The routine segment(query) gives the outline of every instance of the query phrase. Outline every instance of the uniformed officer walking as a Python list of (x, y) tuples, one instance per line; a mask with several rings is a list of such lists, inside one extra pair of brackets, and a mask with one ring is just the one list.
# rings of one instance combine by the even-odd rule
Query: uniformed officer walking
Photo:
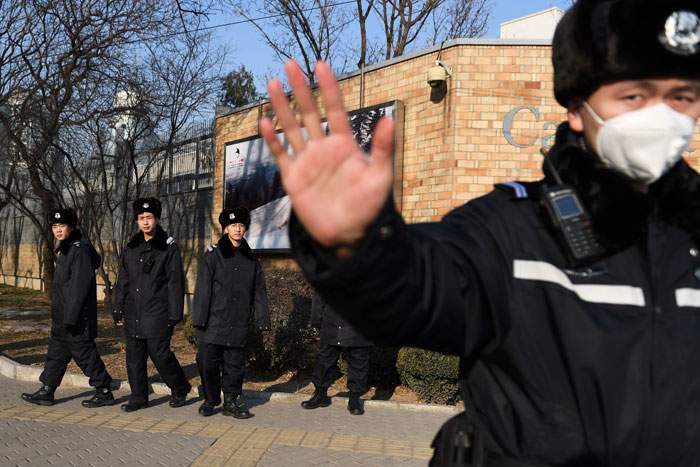
[(39, 380), (44, 384), (36, 393), (22, 393), (23, 400), (40, 405), (52, 405), (54, 401), (54, 393), (61, 381), (72, 357), (85, 375), (89, 377), (89, 384), (97, 389), (92, 399), (81, 401), (84, 407), (99, 407), (112, 404), (114, 400), (110, 387), (111, 379), (99, 354), (95, 342), (97, 335), (97, 307), (95, 269), (100, 265), (101, 259), (91, 244), (82, 237), (80, 230), (76, 228), (76, 217), (73, 209), (58, 209), (51, 212), (49, 220), (54, 237), (60, 243), (56, 251), (57, 256), (53, 282), (53, 292), (51, 308), (52, 325), (45, 365)]
[(152, 360), (158, 372), (171, 391), (169, 406), (180, 407), (186, 403), (186, 397), (191, 387), (176, 357), (170, 347), (174, 326), (182, 320), (184, 300), (184, 276), (179, 249), (173, 238), (166, 233), (159, 224), (161, 204), (157, 198), (140, 198), (133, 202), (134, 217), (140, 230), (129, 242), (123, 250), (115, 294), (114, 321), (119, 325), (124, 325), (126, 340), (126, 360), (128, 379), (131, 389), (129, 401), (121, 406), (124, 411), (129, 412), (148, 407), (147, 356)]
[(327, 136), (303, 74), (294, 63), (286, 68), (307, 133), (301, 131), (279, 81), (269, 83), (270, 98), (294, 155), (287, 155), (270, 120), (261, 121), (261, 132), (276, 158), (295, 213), (290, 226), (290, 242), (308, 279), (335, 310), (373, 340), (436, 350), (461, 356), (466, 415), (447, 425), (435, 442), (434, 465), (537, 466), (697, 467), (700, 461), (700, 177), (681, 157), (693, 138), (700, 111), (700, 3), (696, 0), (578, 0), (558, 23), (552, 46), (555, 97), (567, 110), (567, 119), (558, 129), (542, 181), (505, 185), (452, 211), (439, 223), (407, 226), (391, 200), (393, 127), (390, 120), (381, 121), (373, 137), (371, 159), (361, 152), (353, 138), (338, 85), (326, 64), (317, 64), (316, 75), (331, 131)]
[(347, 386), (350, 392), (347, 409), (352, 415), (361, 415), (365, 412), (360, 398), (367, 390), (367, 383), (369, 371), (370, 351), (373, 344), (351, 326), (324, 301), (319, 294), (314, 292), (312, 296), (312, 304), (311, 325), (315, 328), (320, 329), (320, 346), (313, 372), (312, 380), (315, 390), (311, 398), (301, 403), (302, 407), (306, 409), (312, 409), (329, 406), (332, 402), (326, 392), (333, 382), (335, 369), (342, 349), (345, 347), (348, 365)]
[(264, 275), (260, 262), (256, 259), (244, 236), (250, 224), (250, 213), (246, 208), (223, 209), (219, 216), (219, 222), (224, 233), (216, 245), (209, 246), (198, 269), (197, 283), (193, 305), (192, 323), (198, 331), (197, 363), (202, 383), (205, 401), (198, 410), (202, 416), (211, 416), (221, 401), (222, 387), (224, 396), (223, 415), (243, 419), (253, 416), (240, 400), (245, 368), (245, 349), (249, 325), (252, 320), (260, 330), (268, 330), (270, 325)]

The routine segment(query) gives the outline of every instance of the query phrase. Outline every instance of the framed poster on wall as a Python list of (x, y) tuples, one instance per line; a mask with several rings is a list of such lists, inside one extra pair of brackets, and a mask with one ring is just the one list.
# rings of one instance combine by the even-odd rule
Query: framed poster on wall
[[(254, 137), (225, 144), (224, 177), (224, 208), (245, 206), (251, 211), (251, 224), (246, 234), (246, 238), (251, 248), (257, 250), (285, 251), (290, 248), (287, 231), (291, 207), (290, 201), (283, 189), (281, 179), (274, 158), (261, 137)], [(399, 100), (361, 109), (348, 114), (355, 139), (366, 153), (370, 153), (373, 132), (381, 117), (388, 116), (394, 118), (396, 131), (395, 159), (401, 150), (402, 108)], [(283, 136), (282, 143), (286, 148), (288, 144)], [(324, 121), (323, 128), (327, 130), (327, 125)], [(401, 173), (395, 173), (395, 177), (400, 177)]]

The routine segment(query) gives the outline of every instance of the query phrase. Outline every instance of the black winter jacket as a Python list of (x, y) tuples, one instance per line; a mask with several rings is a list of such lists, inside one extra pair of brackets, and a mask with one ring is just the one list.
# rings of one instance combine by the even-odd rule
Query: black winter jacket
[(632, 190), (622, 177), (604, 168), (566, 124), (560, 127), (550, 156), (565, 182), (576, 187), (591, 215), (597, 236), (609, 251), (602, 260), (578, 268), (570, 265), (539, 200), (544, 182), (553, 183), (549, 173), (544, 181), (500, 188), (451, 212), (440, 223), (406, 225), (392, 203), (387, 204), (353, 257), (343, 262), (313, 241), (294, 217), (290, 228), (293, 247), (310, 282), (351, 324), (377, 342), (424, 347), (461, 356), (467, 385), (488, 450), (525, 461), (570, 466), (650, 467), (655, 466), (700, 466), (700, 203), (700, 176), (682, 160), (644, 194)]
[(312, 304), (310, 324), (315, 328), (320, 329), (320, 341), (321, 345), (326, 345), (346, 347), (365, 347), (373, 345), (371, 341), (359, 333), (324, 301), (318, 293), (312, 294)]
[(115, 316), (122, 315), (125, 323), (125, 334), (130, 337), (139, 338), (165, 337), (172, 333), (172, 324), (181, 321), (183, 317), (185, 283), (179, 248), (173, 239), (158, 225), (156, 233), (151, 240), (145, 242), (142, 231), (134, 236), (123, 251), (118, 279), (115, 290)]
[(233, 347), (245, 347), (249, 323), (253, 318), (258, 329), (268, 330), (270, 325), (263, 269), (244, 238), (238, 248), (234, 248), (228, 237), (224, 235), (215, 246), (208, 247), (199, 265), (197, 283), (193, 305), (192, 321), (195, 327), (199, 328), (198, 341)]
[[(97, 311), (95, 270), (101, 264), (101, 258), (92, 245), (83, 238), (80, 231), (76, 229), (72, 231), (68, 238), (62, 241), (56, 251), (57, 257), (53, 281), (52, 316), (52, 334), (61, 337), (85, 338), (94, 339), (97, 335)], [(65, 326), (70, 326), (71, 330), (67, 331)]]

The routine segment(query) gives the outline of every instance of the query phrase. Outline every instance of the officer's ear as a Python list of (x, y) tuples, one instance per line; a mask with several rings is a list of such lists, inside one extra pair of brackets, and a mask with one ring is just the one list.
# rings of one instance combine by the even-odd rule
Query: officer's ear
[(567, 117), (570, 129), (575, 132), (582, 133), (584, 130), (584, 125), (582, 113), (583, 107), (583, 101), (580, 99), (572, 99), (569, 104), (567, 111)]

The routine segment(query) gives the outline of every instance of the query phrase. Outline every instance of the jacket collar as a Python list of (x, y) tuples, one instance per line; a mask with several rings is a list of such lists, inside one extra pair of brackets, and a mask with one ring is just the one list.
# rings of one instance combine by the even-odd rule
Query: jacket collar
[[(640, 240), (645, 233), (650, 218), (655, 218), (667, 224), (677, 227), (690, 233), (696, 243), (700, 242), (700, 176), (682, 159), (661, 178), (649, 187), (648, 193), (642, 193), (632, 188), (627, 178), (605, 167), (598, 157), (587, 147), (581, 134), (573, 132), (565, 122), (557, 128), (556, 142), (548, 156), (565, 184), (574, 186), (592, 218), (593, 226), (602, 244), (611, 252), (619, 251)], [(546, 182), (552, 185), (556, 183), (546, 163), (543, 167)]]
[[(167, 243), (168, 235), (159, 224), (156, 227), (156, 232), (153, 238), (149, 242), (153, 248), (163, 251), (167, 249)], [(140, 232), (135, 235), (132, 238), (128, 243), (127, 246), (131, 249), (137, 248), (140, 245), (145, 242), (143, 232)]]
[(243, 254), (246, 258), (252, 259), (254, 258), (253, 253), (248, 244), (245, 238), (242, 239), (239, 247), (235, 248), (229, 239), (228, 235), (224, 234), (219, 240), (217, 244), (219, 250), (224, 258), (229, 258), (233, 256), (237, 253)]
[(57, 248), (55, 250), (56, 253), (60, 253), (65, 255), (73, 244), (75, 242), (81, 240), (82, 236), (80, 229), (73, 229), (67, 238), (61, 241)]

